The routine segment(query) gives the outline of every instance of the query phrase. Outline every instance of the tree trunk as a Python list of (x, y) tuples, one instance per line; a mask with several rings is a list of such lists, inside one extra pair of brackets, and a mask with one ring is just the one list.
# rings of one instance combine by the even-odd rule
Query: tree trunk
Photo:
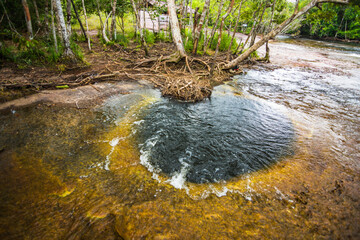
[(48, 10), (48, 0), (45, 0), (45, 5), (44, 9), (45, 13), (45, 19), (44, 17), (45, 23), (45, 35), (48, 35), (49, 33), (49, 26), (48, 15), (49, 17)]
[(222, 18), (220, 25), (218, 41), (216, 47), (215, 53), (213, 59), (213, 63), (211, 67), (210, 74), (211, 76), (213, 73), (215, 65), (215, 61), (219, 51), (219, 47), (222, 39), (222, 31), (225, 19), (228, 17), (232, 9), (234, 4), (234, 0), (232, 0), (225, 15)]
[(124, 17), (122, 14), (121, 19), (121, 26), (123, 35), (125, 36), (124, 23)]
[(54, 0), (55, 6), (54, 6), (59, 20), (58, 24), (60, 25), (61, 32), (64, 45), (65, 48), (64, 55), (66, 57), (74, 58), (74, 54), (71, 49), (70, 46), (70, 38), (67, 31), (62, 8), (61, 1), (59, 0)]
[(185, 15), (186, 17), (185, 13), (186, 15), (186, 0), (182, 0), (181, 6), (180, 9), (180, 19), (179, 23), (180, 29), (185, 29), (184, 18)]
[[(238, 23), (239, 21), (242, 8), (242, 3), (243, 5), (244, 0), (241, 0), (238, 13), (238, 16), (237, 16), (235, 25), (232, 37), (228, 50), (228, 54), (227, 59), (229, 59), (230, 58), (231, 50), (233, 43), (233, 41), (235, 37), (237, 31)], [(246, 0), (245, 1), (246, 3)]]
[[(210, 16), (210, 11), (208, 11), (208, 14), (205, 20), (204, 27), (204, 44), (207, 40), (208, 42), (208, 23)], [(206, 54), (205, 49), (205, 43), (203, 47), (204, 53), (202, 54)]]
[(215, 34), (216, 30), (220, 17), (222, 10), (224, 0), (221, 0), (219, 7), (217, 18), (212, 29), (210, 36), (207, 40), (207, 41), (204, 42), (204, 52), (206, 52), (209, 45), (210, 43), (210, 46), (212, 42)]
[[(140, 40), (145, 52), (145, 55), (148, 56), (149, 54), (148, 48), (144, 36), (143, 27), (142, 29), (140, 19), (140, 15), (139, 13), (136, 5), (134, 0), (131, 0), (132, 6), (135, 14), (137, 26), (137, 30), (138, 28), (140, 32)], [(145, 18), (144, 21), (145, 23)]]
[(198, 13), (199, 7), (196, 7), (195, 9), (193, 22), (192, 31), (193, 41), (195, 38), (195, 34), (199, 18)]
[(229, 69), (234, 67), (246, 59), (255, 51), (271, 38), (275, 37), (278, 33), (279, 33), (288, 25), (296, 19), (306, 13), (312, 8), (318, 4), (328, 2), (337, 3), (348, 4), (350, 0), (313, 0), (305, 6), (300, 10), (298, 10), (298, 0), (297, 0), (295, 10), (293, 14), (287, 19), (273, 30), (269, 33), (265, 35), (262, 39), (257, 42), (251, 47), (246, 51), (230, 62), (226, 64), (221, 68), (224, 69)]
[(88, 38), (82, 23), (79, 17), (79, 15), (77, 11), (76, 7), (73, 0), (70, 0), (74, 10), (76, 16), (82, 31), (87, 42)]
[(111, 31), (111, 38), (114, 40), (116, 40), (116, 8), (117, 0), (114, 0), (112, 6), (112, 16)]
[(41, 25), (39, 13), (37, 5), (36, 0), (33, 0), (33, 4), (34, 6), (35, 12), (37, 19), (37, 24), (40, 29)]
[(33, 38), (33, 31), (32, 26), (30, 13), (28, 5), (26, 0), (22, 0), (22, 4), (24, 9), (25, 18), (26, 22), (27, 30), (29, 34), (29, 39), (32, 40)]
[(232, 0), (225, 15), (222, 18), (220, 26), (220, 31), (217, 44), (215, 53), (214, 58), (215, 59), (218, 53), (220, 44), (222, 39), (222, 31), (225, 19), (228, 17), (232, 9), (234, 4), (234, 0)]
[[(255, 20), (255, 25), (251, 36), (250, 47), (255, 43), (256, 38), (259, 28), (260, 24), (262, 23), (263, 17), (267, 7), (267, 2), (268, 4), (269, 0), (267, 0), (264, 4), (263, 12), (262, 13), (259, 17), (259, 19), (257, 23)], [(260, 5), (259, 8), (260, 11), (262, 5)]]
[(341, 30), (343, 22), (345, 15), (345, 11), (344, 11), (342, 19), (338, 28), (336, 29), (338, 29), (335, 35), (335, 39), (337, 36), (339, 31)]
[(67, 24), (66, 28), (67, 27), (68, 34), (70, 37), (72, 32), (71, 23), (71, 17), (72, 19), (71, 10), (71, 0), (67, 0), (66, 8), (67, 10)]
[(83, 11), (85, 20), (87, 34), (87, 38), (88, 46), (89, 50), (91, 50), (91, 42), (89, 34), (89, 30), (87, 17), (85, 5), (84, 0), (82, 0)]
[(167, 0), (168, 5), (168, 9), (170, 21), (172, 36), (174, 42), (180, 55), (180, 56), (185, 57), (186, 55), (182, 39), (180, 31), (179, 23), (176, 12), (174, 0)]
[(104, 26), (101, 15), (100, 10), (99, 0), (96, 0), (97, 6), (97, 11), (100, 22), (101, 28), (102, 30)]
[(111, 11), (106, 18), (102, 31), (102, 34), (104, 39), (106, 43), (110, 42), (110, 41), (107, 36), (106, 31), (106, 29), (108, 24), (108, 20), (111, 15)]
[(52, 32), (54, 41), (55, 49), (56, 53), (58, 53), (58, 46), (56, 32), (54, 20), (54, 5), (53, 1), (55, 0), (50, 0), (51, 2), (51, 18)]
[(210, 4), (210, 0), (205, 0), (205, 5), (204, 3), (203, 11), (200, 18), (199, 23), (197, 26), (197, 28), (195, 30), (194, 37), (194, 41), (193, 54), (196, 54), (199, 40), (201, 31), (203, 26), (204, 21), (207, 14), (208, 9)]
[[(273, 20), (275, 9), (275, 7), (277, 0), (274, 0), (273, 4), (272, 5), (272, 9), (271, 18), (270, 20), (269, 27), (266, 33), (270, 32), (271, 31), (273, 27), (272, 26)], [(264, 59), (267, 62), (271, 61), (270, 60), (270, 49), (268, 43), (270, 41), (266, 41), (266, 53)]]
[(190, 8), (189, 6), (190, 10), (189, 25), (191, 28), (193, 25), (193, 16), (192, 1), (194, 0), (190, 0), (190, 5), (189, 3)]

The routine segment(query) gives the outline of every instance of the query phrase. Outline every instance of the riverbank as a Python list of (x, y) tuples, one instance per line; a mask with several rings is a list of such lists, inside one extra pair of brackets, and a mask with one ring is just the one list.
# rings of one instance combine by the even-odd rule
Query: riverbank
[[(103, 46), (93, 34), (94, 42), (92, 50), (88, 51), (86, 43), (79, 43), (84, 52), (84, 63), (72, 65), (58, 64), (43, 66), (29, 66), (24, 69), (12, 62), (3, 62), (0, 71), (0, 104), (16, 99), (41, 92), (45, 90), (61, 91), (87, 85), (95, 89), (93, 85), (101, 82), (116, 83), (122, 82), (135, 83), (139, 81), (146, 81), (156, 87), (162, 88), (167, 87), (169, 91), (182, 92), (181, 94), (191, 96), (192, 92), (186, 88), (189, 84), (185, 81), (179, 86), (181, 80), (194, 78), (194, 74), (190, 74), (186, 69), (187, 64), (197, 73), (198, 92), (208, 94), (213, 86), (231, 78), (234, 74), (229, 73), (211, 78), (201, 69), (211, 67), (207, 64), (211, 60), (209, 56), (198, 56), (193, 62), (183, 64), (169, 63), (161, 66), (156, 62), (149, 62), (145, 69), (140, 63), (145, 62), (150, 58), (145, 58), (143, 50), (135, 44), (130, 44), (126, 49), (118, 45)], [(270, 41), (270, 63), (252, 62), (241, 66), (240, 71), (258, 67), (272, 69), (291, 67), (303, 68), (320, 74), (329, 72), (340, 75), (358, 74), (359, 65), (358, 58), (344, 55), (344, 59), (333, 55), (331, 50), (336, 50), (336, 43), (328, 42), (329, 46), (321, 51), (312, 49), (324, 42), (312, 40), (295, 39), (280, 35), (277, 39)], [(172, 54), (175, 50), (175, 46), (171, 43), (159, 42), (150, 47), (150, 57), (160, 59), (164, 56)], [(265, 55), (265, 45), (258, 50), (259, 57)], [(237, 33), (236, 38), (245, 39), (246, 35)], [(13, 103), (2, 104), (2, 107), (13, 105)], [(37, 95), (40, 102), (45, 100)], [(23, 105), (27, 100), (21, 100)], [(87, 100), (92, 102), (92, 97)], [(225, 57), (220, 55), (219, 59)]]

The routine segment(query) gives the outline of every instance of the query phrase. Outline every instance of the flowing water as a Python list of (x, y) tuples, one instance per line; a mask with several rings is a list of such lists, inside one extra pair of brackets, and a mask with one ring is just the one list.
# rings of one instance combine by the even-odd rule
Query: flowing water
[[(340, 44), (287, 39), (273, 44), (274, 48), (301, 50), (308, 57), (303, 61), (283, 65), (279, 68), (259, 67), (247, 70), (247, 74), (236, 76), (231, 81), (215, 88), (211, 99), (196, 104), (182, 103), (162, 98), (157, 90), (143, 87), (129, 94), (110, 97), (105, 103), (94, 109), (81, 109), (42, 105), (10, 110), (0, 116), (0, 239), (246, 239), (346, 239), (360, 238), (360, 112), (359, 47)], [(327, 62), (310, 61), (310, 53), (314, 59), (326, 56)], [(310, 68), (303, 62), (316, 65)], [(325, 66), (326, 71), (318, 70)]]

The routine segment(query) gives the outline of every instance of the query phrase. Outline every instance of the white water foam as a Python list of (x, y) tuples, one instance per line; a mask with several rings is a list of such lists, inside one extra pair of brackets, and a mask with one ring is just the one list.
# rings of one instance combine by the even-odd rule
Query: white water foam
[(172, 178), (167, 181), (169, 183), (173, 186), (178, 189), (182, 189), (186, 188), (185, 181), (186, 183), (186, 176), (189, 170), (189, 164), (186, 163), (184, 158), (181, 158), (180, 161), (182, 165), (181, 170), (175, 174)]
[[(212, 194), (216, 195), (217, 197), (221, 197), (225, 196), (229, 193), (236, 193), (244, 197), (247, 201), (252, 201), (252, 196), (254, 192), (250, 185), (251, 181), (249, 177), (247, 177), (247, 184), (245, 192), (241, 192), (237, 190), (233, 190), (226, 187), (226, 182), (224, 181), (222, 186), (220, 187), (210, 184), (207, 189), (200, 193), (192, 194), (189, 186), (186, 181), (186, 176), (189, 170), (189, 165), (185, 162), (185, 158), (181, 158), (180, 161), (182, 165), (181, 170), (175, 174), (169, 179), (163, 182), (169, 184), (175, 188), (180, 190), (183, 189), (191, 199), (196, 200), (200, 200), (205, 199)], [(156, 144), (158, 140), (158, 136), (156, 136), (144, 142), (145, 148), (140, 149), (140, 163), (145, 167), (152, 173), (153, 173), (152, 178), (161, 184), (162, 182), (159, 176), (160, 170), (151, 165), (149, 160), (149, 156), (151, 152), (152, 147)], [(187, 156), (191, 158), (191, 153), (187, 152)]]

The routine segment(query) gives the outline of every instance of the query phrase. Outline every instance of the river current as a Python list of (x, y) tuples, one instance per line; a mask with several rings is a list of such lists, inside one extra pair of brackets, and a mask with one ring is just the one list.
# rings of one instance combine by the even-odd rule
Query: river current
[(101, 105), (91, 109), (67, 108), (43, 104), (10, 110), (0, 116), (0, 239), (275, 239), (354, 238), (360, 238), (360, 79), (360, 46), (300, 39), (285, 39), (271, 43), (273, 64), (253, 66), (244, 73), (215, 88), (211, 98), (199, 103), (183, 103), (161, 97), (159, 91), (145, 86), (129, 94), (112, 96)]

